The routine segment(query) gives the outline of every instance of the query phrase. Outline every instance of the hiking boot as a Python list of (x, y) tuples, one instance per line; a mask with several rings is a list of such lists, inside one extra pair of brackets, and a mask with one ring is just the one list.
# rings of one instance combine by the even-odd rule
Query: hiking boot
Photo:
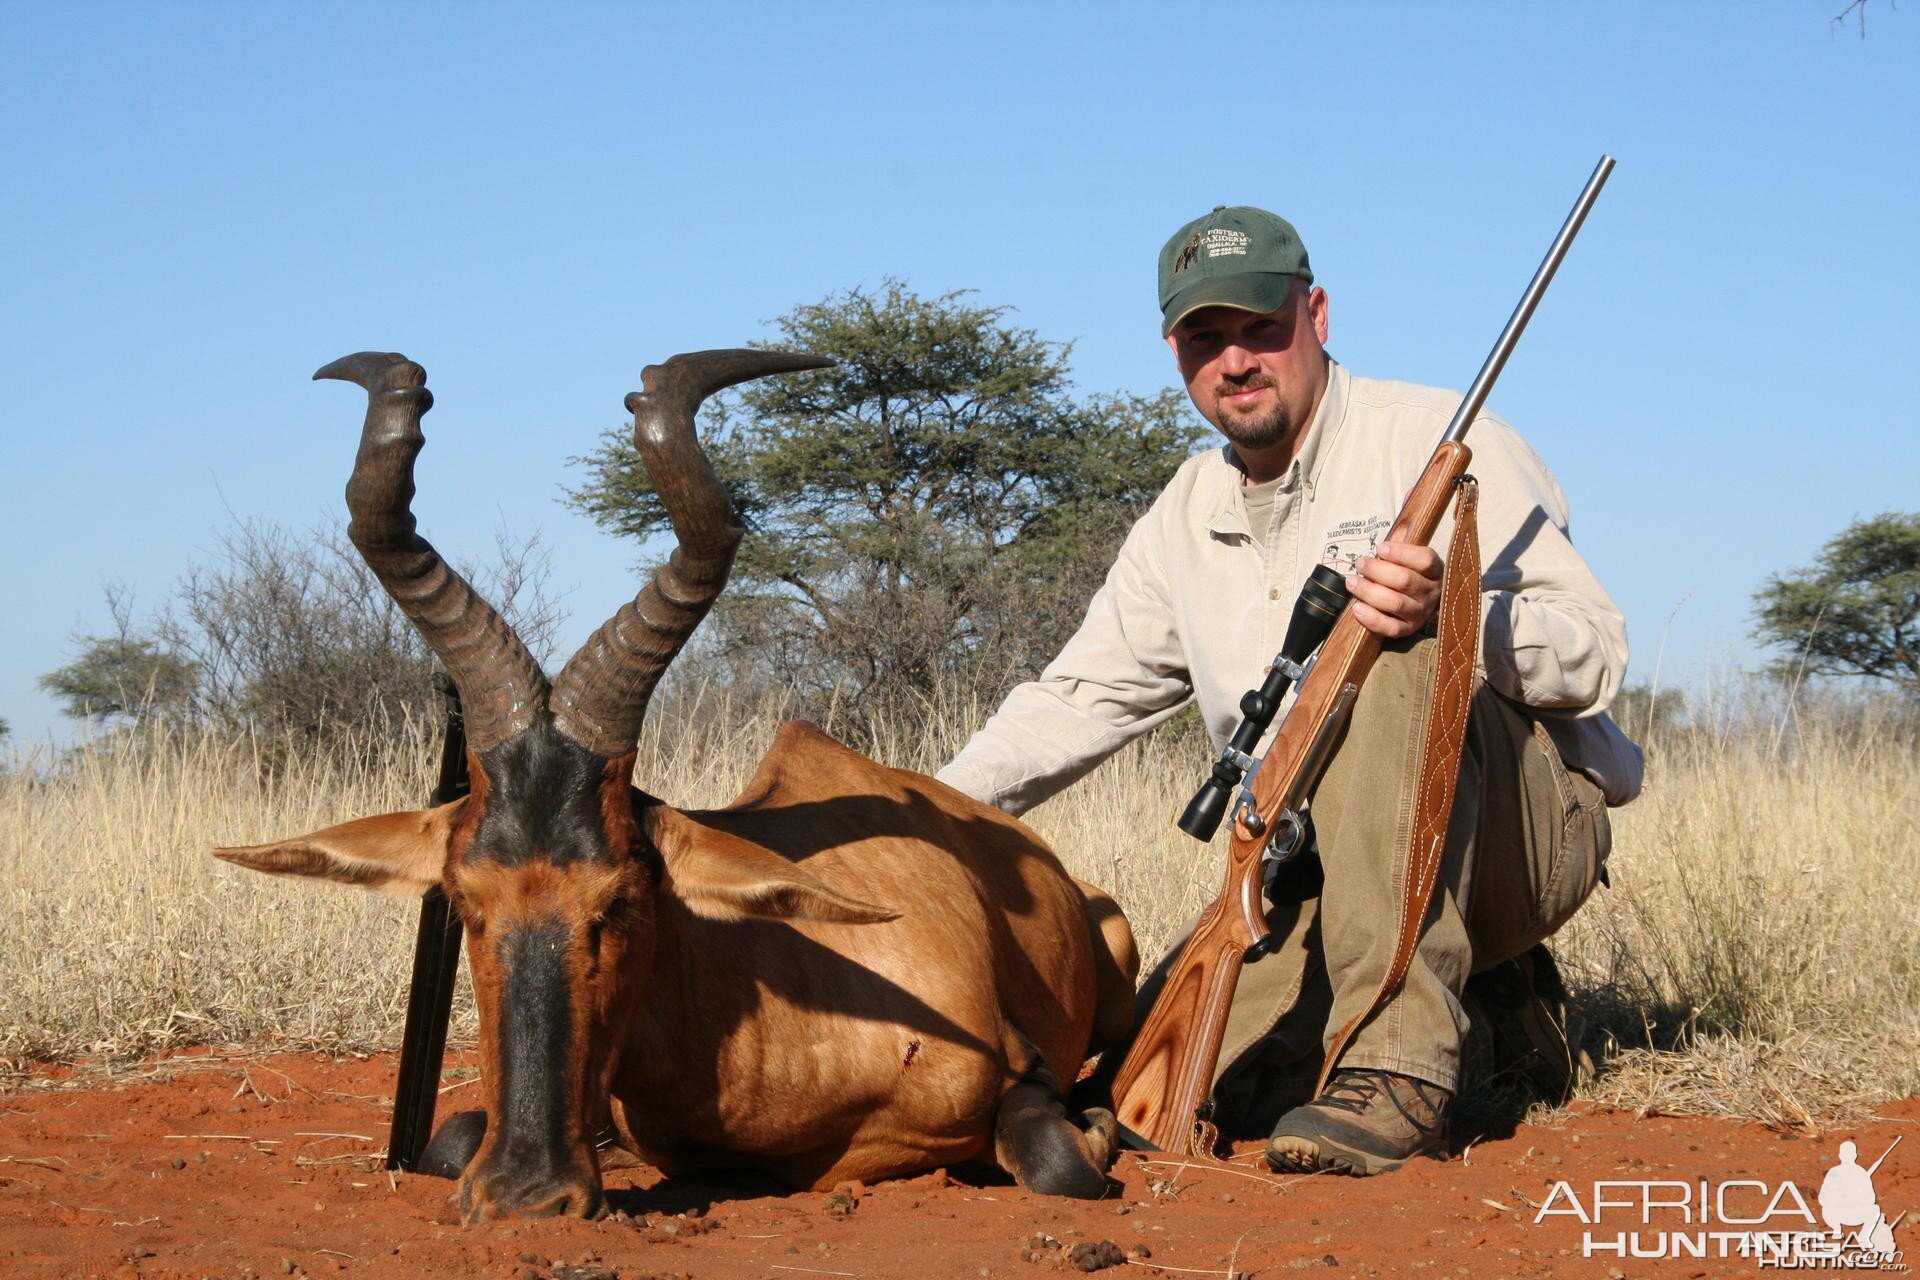
[(1566, 992), (1553, 957), (1544, 944), (1537, 944), (1528, 951), (1468, 979), (1460, 1000), (1471, 1021), (1463, 1052), (1463, 1077), (1475, 1091), (1517, 1088), (1548, 1104), (1559, 1105), (1570, 1097), (1575, 1075), (1575, 1060), (1566, 1031)]
[(1268, 1164), (1277, 1171), (1306, 1173), (1328, 1171), (1363, 1176), (1392, 1171), (1419, 1154), (1445, 1155), (1447, 1136), (1447, 1113), (1452, 1096), (1447, 1090), (1412, 1077), (1376, 1069), (1354, 1068), (1338, 1071), (1320, 1097), (1285, 1114), (1276, 1127), (1266, 1149)]

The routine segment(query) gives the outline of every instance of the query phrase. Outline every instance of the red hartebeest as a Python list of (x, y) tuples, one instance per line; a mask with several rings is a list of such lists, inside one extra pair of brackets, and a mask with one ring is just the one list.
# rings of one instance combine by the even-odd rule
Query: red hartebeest
[(924, 776), (875, 764), (801, 722), (784, 727), (739, 800), (721, 811), (680, 812), (632, 788), (636, 741), (652, 689), (724, 586), (742, 530), (696, 439), (693, 414), (706, 395), (745, 379), (827, 365), (816, 357), (756, 350), (681, 355), (644, 371), (644, 391), (628, 397), (638, 446), (679, 538), (672, 560), (548, 682), (515, 632), (416, 532), (410, 508), (422, 416), (432, 403), (421, 367), (396, 354), (358, 353), (315, 374), (361, 384), (370, 402), (348, 494), (351, 540), (460, 685), (465, 703), (472, 794), (436, 809), (359, 819), (279, 843), (214, 851), (248, 868), (418, 894), (440, 884), (464, 920), (479, 1021), (485, 1110), (447, 1122), (428, 1158), (458, 1176), (465, 1220), (601, 1211), (599, 1140), (670, 1172), (698, 1168), (757, 1168), (799, 1188), (896, 1175), (951, 1162), (991, 1159), (1037, 1191), (1100, 1196), (1116, 1135), (1110, 1114), (1092, 1113), (1084, 1130), (1066, 1118), (1060, 1084), (1129, 1021), (1136, 959), (1126, 921), (1106, 895), (1072, 880), (1027, 827)]

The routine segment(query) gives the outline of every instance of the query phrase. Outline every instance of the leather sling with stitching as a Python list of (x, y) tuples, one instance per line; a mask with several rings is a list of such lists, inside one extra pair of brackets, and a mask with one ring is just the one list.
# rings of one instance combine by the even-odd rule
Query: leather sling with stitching
[(1395, 951), (1382, 982), (1367, 1007), (1339, 1029), (1328, 1048), (1314, 1095), (1322, 1093), (1340, 1058), (1359, 1029), (1385, 1006), (1405, 980), (1422, 933), (1445, 849), (1467, 723), (1474, 693), (1479, 634), (1481, 577), (1476, 523), (1477, 481), (1462, 475), (1456, 482), (1455, 523), (1444, 566), (1435, 661), (1413, 813), (1405, 853), (1406, 876)]

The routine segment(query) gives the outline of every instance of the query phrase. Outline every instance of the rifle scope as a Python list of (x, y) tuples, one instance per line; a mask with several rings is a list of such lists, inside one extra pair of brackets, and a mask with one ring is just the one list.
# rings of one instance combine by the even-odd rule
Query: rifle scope
[(1303, 674), (1306, 660), (1326, 638), (1347, 603), (1349, 593), (1343, 576), (1329, 566), (1319, 565), (1313, 570), (1296, 601), (1281, 650), (1260, 687), (1245, 694), (1239, 703), (1243, 721), (1225, 745), (1210, 774), (1178, 820), (1179, 829), (1201, 842), (1212, 839), (1231, 802), (1234, 788), (1240, 784), (1247, 770), (1258, 764), (1251, 754), (1266, 732), (1293, 682)]

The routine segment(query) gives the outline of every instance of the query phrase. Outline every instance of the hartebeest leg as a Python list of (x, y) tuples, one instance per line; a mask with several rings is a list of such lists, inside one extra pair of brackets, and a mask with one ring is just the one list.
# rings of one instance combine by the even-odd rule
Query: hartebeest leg
[(1060, 1085), (1050, 1066), (1036, 1054), (1029, 1073), (1002, 1099), (995, 1119), (995, 1154), (997, 1162), (1024, 1188), (1043, 1194), (1089, 1199), (1102, 1198), (1108, 1191), (1107, 1173), (1118, 1146), (1118, 1127), (1112, 1112), (1091, 1108), (1085, 1115), (1088, 1127), (1085, 1131), (1069, 1120)]
[(1087, 1056), (1098, 1055), (1127, 1041), (1133, 1029), (1139, 961), (1136, 945), (1126, 918), (1114, 898), (1093, 885), (1075, 879), (1093, 948), (1097, 991), (1095, 1021)]

